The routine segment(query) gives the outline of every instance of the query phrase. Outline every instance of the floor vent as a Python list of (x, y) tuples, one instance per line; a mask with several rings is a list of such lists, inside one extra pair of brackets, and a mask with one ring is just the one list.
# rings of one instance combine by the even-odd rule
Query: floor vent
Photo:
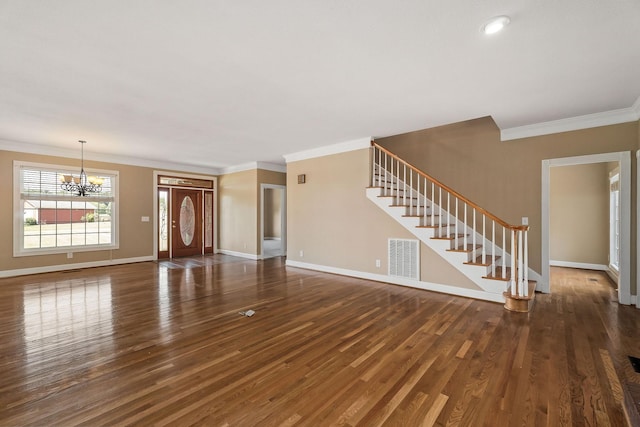
[(419, 250), (419, 241), (408, 239), (389, 239), (388, 256), (389, 275), (392, 276), (408, 278), (416, 280), (420, 279), (419, 272), (420, 259)]

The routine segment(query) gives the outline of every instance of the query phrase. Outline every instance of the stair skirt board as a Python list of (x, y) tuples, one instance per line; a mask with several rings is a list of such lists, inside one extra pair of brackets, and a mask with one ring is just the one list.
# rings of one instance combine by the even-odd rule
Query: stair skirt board
[(458, 287), (442, 284), (427, 282), (405, 278), (365, 272), (334, 267), (289, 260), (286, 260), (286, 266), (299, 268), (352, 277), (414, 288), (457, 296), (505, 304), (505, 299), (502, 294)]
[[(375, 193), (382, 190), (378, 188), (367, 188), (367, 197), (395, 219), (401, 222), (403, 218), (409, 217), (402, 212), (401, 211), (400, 207), (409, 208), (405, 206), (389, 206), (384, 199), (382, 201)], [(462, 236), (465, 226), (463, 222), (455, 219), (455, 215), (451, 214), (450, 227), (450, 234), (455, 235), (455, 225), (458, 224), (458, 233)], [(481, 230), (476, 230), (476, 244), (485, 246), (488, 251), (491, 246), (491, 241), (487, 239), (482, 238)], [(496, 256), (502, 258), (501, 261), (504, 261), (507, 266), (509, 266), (512, 258), (508, 252), (502, 254), (502, 250), (496, 244)], [(473, 242), (473, 237), (470, 230), (466, 240), (469, 245)], [(387, 211), (388, 208), (392, 208), (397, 209), (397, 212), (392, 213)], [(448, 214), (446, 209), (442, 210), (443, 216)], [(416, 227), (411, 225), (412, 233)], [(463, 239), (464, 238), (459, 237), (460, 245)], [(487, 233), (492, 232), (487, 226)], [(438, 206), (434, 204), (436, 211), (438, 211)], [(487, 251), (487, 257), (491, 256)], [(373, 195), (368, 192), (372, 191)], [(423, 229), (427, 227), (419, 227)]]
[[(420, 237), (427, 235), (428, 229), (420, 228), (416, 228), (415, 220), (406, 217), (402, 208), (398, 207), (390, 207), (387, 198), (383, 197), (379, 197), (382, 193), (384, 189), (371, 187), (366, 189), (366, 195), (373, 203), (386, 212), (406, 229), (428, 246), (437, 252), (441, 257), (447, 261), (481, 288), (490, 293), (501, 293), (507, 290), (508, 282), (499, 280), (483, 279), (482, 276), (487, 274), (482, 273), (481, 269), (477, 266), (464, 264), (466, 254), (447, 251), (450, 244), (450, 240), (432, 239), (428, 237)], [(502, 251), (496, 247), (496, 256), (502, 257), (498, 266), (503, 263), (508, 266), (510, 265), (511, 257), (509, 253), (505, 252), (503, 257)], [(481, 235), (476, 229), (476, 244), (491, 248), (491, 242), (487, 240), (483, 240)], [(539, 274), (529, 268), (529, 279), (537, 281), (540, 285), (542, 277)], [(464, 224), (452, 217), (451, 223), (458, 222), (459, 232), (464, 231)], [(472, 235), (467, 238), (467, 243), (471, 245), (472, 239)], [(444, 209), (442, 213), (447, 213)]]
[[(436, 252), (444, 259), (470, 279), (478, 286), (485, 291), (492, 293), (502, 294), (507, 288), (508, 283), (503, 281), (482, 279), (482, 275), (484, 275), (479, 267), (464, 264), (466, 255), (468, 254), (448, 251), (451, 244), (449, 240), (430, 239), (427, 235), (430, 232), (425, 229), (416, 229), (415, 219), (404, 217), (401, 208), (390, 208), (385, 200), (377, 197), (380, 190), (375, 188), (366, 190), (368, 198), (372, 201), (411, 233)], [(483, 242), (477, 241), (478, 245)]]

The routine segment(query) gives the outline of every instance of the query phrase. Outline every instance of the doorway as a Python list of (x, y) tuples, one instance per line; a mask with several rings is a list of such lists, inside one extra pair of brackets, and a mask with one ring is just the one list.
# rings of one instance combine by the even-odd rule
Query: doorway
[(620, 187), (619, 199), (620, 217), (620, 233), (621, 239), (620, 243), (619, 274), (619, 303), (624, 304), (631, 304), (631, 298), (630, 290), (631, 250), (630, 240), (631, 230), (631, 167), (630, 152), (617, 152), (546, 160), (542, 160), (542, 210), (541, 251), (542, 285), (540, 291), (550, 293), (550, 183), (550, 168), (561, 166), (583, 165), (595, 163), (601, 163), (618, 162), (620, 169), (619, 179)]
[(216, 227), (214, 214), (215, 210), (215, 179), (201, 177), (169, 176), (156, 172), (156, 188), (154, 200), (155, 209), (154, 224), (156, 231), (154, 238), (154, 247), (157, 259), (171, 258), (206, 254), (215, 252), (215, 246), (214, 231)]
[(282, 256), (286, 256), (286, 186), (267, 184), (261, 184), (261, 258), (263, 259)]
[(173, 257), (193, 256), (202, 253), (201, 237), (202, 233), (202, 195), (201, 191), (197, 190), (173, 188), (171, 191), (171, 209), (172, 251)]

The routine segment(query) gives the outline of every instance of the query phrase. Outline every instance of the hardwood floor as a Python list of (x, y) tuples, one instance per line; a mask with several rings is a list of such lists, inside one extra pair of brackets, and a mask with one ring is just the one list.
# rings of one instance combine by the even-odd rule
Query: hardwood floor
[[(498, 304), (286, 267), (279, 258), (258, 262), (218, 255), (30, 276), (0, 280), (0, 425), (9, 425), (265, 425), (383, 425), (544, 426), (578, 425), (625, 426), (622, 405), (624, 382), (640, 382), (626, 355), (640, 356), (640, 310), (618, 305), (613, 288), (603, 273), (553, 268), (551, 295), (538, 294), (532, 313), (512, 313)], [(252, 318), (237, 314), (248, 309), (256, 310)]]

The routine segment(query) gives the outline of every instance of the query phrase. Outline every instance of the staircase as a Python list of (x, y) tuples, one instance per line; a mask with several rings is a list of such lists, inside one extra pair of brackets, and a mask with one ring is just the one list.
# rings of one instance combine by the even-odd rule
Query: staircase
[(470, 201), (463, 196), (398, 157), (384, 148), (372, 142), (371, 161), (371, 184), (366, 190), (367, 197), (425, 244), (435, 251), (485, 292), (499, 295), (508, 310), (522, 312), (530, 311), (534, 300), (535, 282), (529, 280), (527, 240), (528, 226), (509, 224)]

